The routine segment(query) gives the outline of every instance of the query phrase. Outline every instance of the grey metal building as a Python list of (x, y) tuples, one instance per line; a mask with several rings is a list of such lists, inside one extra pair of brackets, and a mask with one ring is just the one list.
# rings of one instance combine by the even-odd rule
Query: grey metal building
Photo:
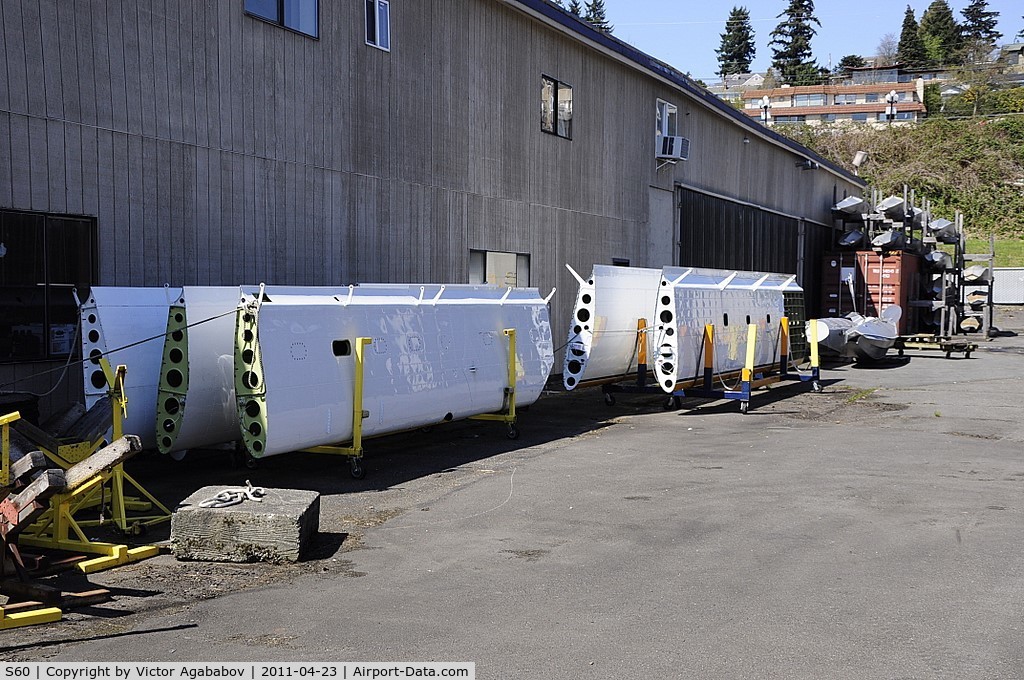
[[(575, 286), (563, 264), (585, 271), (596, 263), (717, 265), (790, 271), (813, 287), (818, 253), (831, 237), (830, 205), (863, 189), (858, 179), (749, 119), (669, 67), (540, 0), (0, 0), (0, 390), (50, 390), (68, 356), (74, 331), (73, 285), (337, 284), (358, 281), (490, 281), (559, 289), (551, 308), (557, 337), (571, 310)], [(80, 396), (80, 371), (71, 370), (50, 399), (63, 402)]]

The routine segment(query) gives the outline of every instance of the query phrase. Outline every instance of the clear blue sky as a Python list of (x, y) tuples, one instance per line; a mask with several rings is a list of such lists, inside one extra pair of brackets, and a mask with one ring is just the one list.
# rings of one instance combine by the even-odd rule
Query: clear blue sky
[[(718, 67), (715, 50), (720, 44), (720, 37), (732, 6), (746, 6), (750, 12), (757, 50), (752, 70), (764, 71), (771, 61), (770, 34), (781, 20), (776, 17), (789, 5), (788, 0), (769, 0), (684, 2), (680, 0), (606, 0), (607, 15), (614, 28), (613, 34), (649, 54), (710, 84)], [(847, 54), (873, 55), (883, 35), (890, 32), (899, 37), (907, 0), (819, 0), (815, 5), (815, 12), (821, 24), (812, 46), (815, 57), (820, 65), (835, 64)], [(1005, 34), (1000, 42), (1011, 42), (1024, 25), (1024, 4), (1019, 0), (989, 0), (989, 10), (1000, 12), (998, 30)], [(948, 0), (956, 19), (962, 21), (961, 10), (969, 4), (969, 0)], [(917, 21), (932, 0), (911, 0)]]

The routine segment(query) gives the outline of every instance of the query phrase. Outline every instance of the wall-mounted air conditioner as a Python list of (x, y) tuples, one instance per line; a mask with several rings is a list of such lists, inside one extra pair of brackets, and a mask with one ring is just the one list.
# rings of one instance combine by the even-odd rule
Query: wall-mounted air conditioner
[(667, 160), (688, 160), (690, 142), (687, 138), (679, 136), (659, 136), (657, 146), (657, 158)]

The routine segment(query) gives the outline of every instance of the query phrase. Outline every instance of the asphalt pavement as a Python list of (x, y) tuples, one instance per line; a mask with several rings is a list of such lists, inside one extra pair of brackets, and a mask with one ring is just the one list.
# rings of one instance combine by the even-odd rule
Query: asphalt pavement
[[(840, 363), (825, 370), (823, 394), (796, 383), (755, 395), (749, 415), (741, 415), (735, 402), (685, 402), (686, 409), (665, 411), (658, 397), (622, 395), (608, 408), (597, 389), (548, 394), (521, 416), (522, 438), (512, 443), (494, 423), (459, 423), (431, 432), (381, 440), (370, 447), (365, 481), (346, 479), (344, 467), (320, 458), (273, 462), (258, 470), (239, 472), (217, 462), (196, 461), (159, 476), (166, 493), (179, 498), (215, 479), (319, 490), (324, 494), (321, 527), (324, 538), (314, 558), (296, 567), (178, 564), (169, 555), (94, 577), (121, 590), (106, 615), (76, 614), (53, 626), (4, 632), (4, 659), (61, 660), (474, 661), (480, 678), (1024, 678), (1024, 562), (1019, 554), (1024, 521), (1024, 334), (982, 344), (970, 359), (914, 351), (870, 368)], [(1007, 309), (1000, 327), (1024, 332), (1024, 312)]]

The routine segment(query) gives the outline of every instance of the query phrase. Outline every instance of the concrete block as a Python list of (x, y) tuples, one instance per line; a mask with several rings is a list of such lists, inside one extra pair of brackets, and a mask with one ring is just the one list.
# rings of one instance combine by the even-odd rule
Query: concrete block
[(319, 529), (320, 496), (318, 492), (268, 488), (261, 502), (246, 500), (239, 504), (221, 508), (200, 508), (200, 502), (213, 497), (225, 489), (221, 485), (201, 488), (183, 501), (172, 515), (170, 536), (173, 555), (180, 560), (240, 562), (266, 561), (271, 562), (295, 562), (303, 555)]

